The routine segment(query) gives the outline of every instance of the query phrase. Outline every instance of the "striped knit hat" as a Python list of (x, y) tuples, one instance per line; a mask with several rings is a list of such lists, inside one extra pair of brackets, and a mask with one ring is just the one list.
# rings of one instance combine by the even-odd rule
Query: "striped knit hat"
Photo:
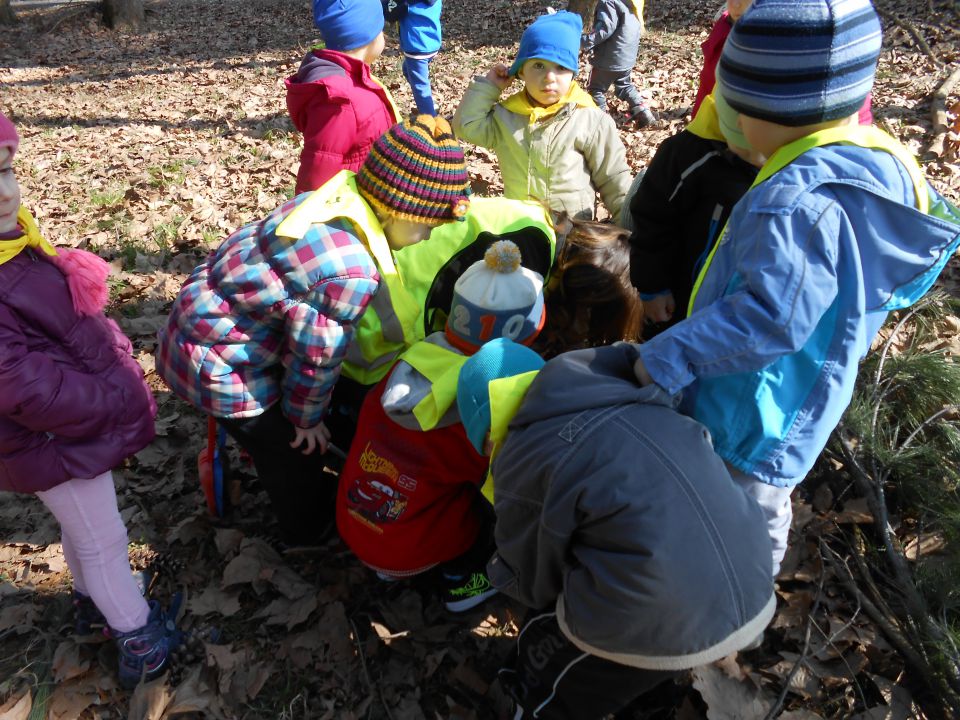
[(725, 44), (717, 71), (717, 79), (724, 97), (732, 108), (741, 114), (782, 125), (794, 127), (841, 119), (858, 111), (872, 87), (882, 39), (880, 23), (870, 0), (756, 0), (735, 24)]
[(455, 220), (463, 220), (469, 208), (470, 187), (462, 149), (445, 119), (426, 115), (416, 115), (392, 127), (374, 143), (357, 176), (358, 188), (367, 202), (379, 212), (401, 219), (433, 226)]

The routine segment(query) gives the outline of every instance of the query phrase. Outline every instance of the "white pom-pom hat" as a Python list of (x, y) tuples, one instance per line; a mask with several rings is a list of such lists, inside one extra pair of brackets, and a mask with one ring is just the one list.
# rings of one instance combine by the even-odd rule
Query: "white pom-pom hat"
[(530, 344), (542, 329), (545, 319), (543, 296), (543, 279), (541, 275), (521, 265), (521, 253), (516, 244), (508, 240), (494, 242), (486, 251), (483, 259), (471, 265), (456, 282), (450, 311), (445, 330), (448, 341), (456, 348), (467, 354), (475, 353), (484, 343), (497, 338), (504, 337), (521, 344)]

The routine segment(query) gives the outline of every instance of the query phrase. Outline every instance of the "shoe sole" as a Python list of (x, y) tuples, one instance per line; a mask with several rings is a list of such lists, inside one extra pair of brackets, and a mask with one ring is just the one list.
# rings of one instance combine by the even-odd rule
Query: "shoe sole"
[(446, 601), (444, 604), (446, 609), (451, 612), (457, 613), (469, 610), (481, 604), (486, 600), (494, 595), (498, 592), (496, 588), (490, 588), (481, 593), (458, 601)]

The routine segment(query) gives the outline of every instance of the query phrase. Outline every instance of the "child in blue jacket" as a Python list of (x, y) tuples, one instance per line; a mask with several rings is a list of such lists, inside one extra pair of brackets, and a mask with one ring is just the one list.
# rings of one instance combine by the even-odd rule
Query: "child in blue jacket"
[(442, 0), (383, 0), (384, 15), (387, 21), (397, 21), (399, 25), (399, 38), (401, 50), (403, 54), (402, 71), (411, 88), (418, 114), (437, 115), (429, 75), (429, 65), (440, 50), (442, 41), (442, 32), (440, 20), (442, 8)]
[(790, 491), (809, 471), (852, 398), (858, 365), (890, 311), (908, 307), (928, 290), (960, 242), (960, 214), (929, 186), (912, 156), (901, 144), (876, 128), (857, 125), (857, 114), (872, 86), (881, 44), (881, 26), (869, 0), (800, 0), (788, 5), (776, 0), (757, 0), (731, 30), (718, 67), (718, 90), (739, 115), (742, 132), (752, 148), (768, 158), (751, 189), (737, 205), (693, 288), (689, 317), (641, 346), (635, 370), (642, 383), (655, 382), (672, 394), (684, 390), (683, 409), (710, 429), (717, 449), (744, 490), (756, 498), (764, 510), (773, 545), (773, 568), (776, 573), (785, 551), (791, 518)]

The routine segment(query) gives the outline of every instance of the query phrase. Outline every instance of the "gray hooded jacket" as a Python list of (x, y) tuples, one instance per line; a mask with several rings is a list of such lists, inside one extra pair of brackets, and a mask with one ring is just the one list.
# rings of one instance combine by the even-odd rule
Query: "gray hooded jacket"
[(631, 70), (636, 63), (643, 26), (642, 22), (635, 13), (630, 0), (599, 0), (596, 7), (592, 32), (584, 35), (583, 41), (584, 49), (593, 51), (592, 66), (606, 70)]
[(769, 539), (760, 508), (733, 483), (704, 426), (674, 410), (674, 401), (655, 385), (640, 388), (631, 369), (638, 356), (634, 345), (621, 345), (566, 353), (549, 362), (534, 381), (494, 462), (497, 553), (488, 565), (489, 578), (499, 590), (536, 609), (555, 604), (561, 630), (580, 650), (623, 664), (654, 670), (680, 670), (711, 662), (748, 645), (765, 629), (775, 610)]

